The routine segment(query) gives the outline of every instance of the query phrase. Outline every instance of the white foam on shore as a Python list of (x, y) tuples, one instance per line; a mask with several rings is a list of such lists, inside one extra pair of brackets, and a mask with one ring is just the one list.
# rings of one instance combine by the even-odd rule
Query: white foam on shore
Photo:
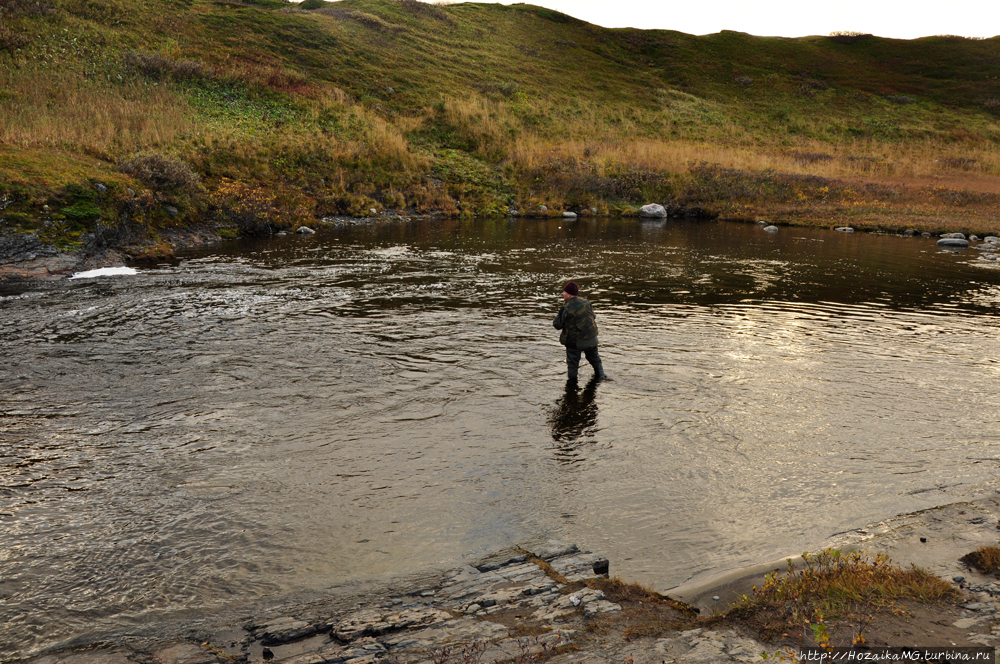
[(137, 271), (133, 268), (121, 266), (122, 267), (108, 267), (91, 270), (73, 274), (70, 279), (94, 278), (104, 276), (124, 276), (137, 274)]

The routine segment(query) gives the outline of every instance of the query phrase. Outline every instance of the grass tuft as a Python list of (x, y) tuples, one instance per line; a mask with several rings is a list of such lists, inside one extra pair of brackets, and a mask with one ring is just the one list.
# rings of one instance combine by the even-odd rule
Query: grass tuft
[(969, 553), (959, 559), (984, 574), (989, 574), (1000, 570), (1000, 548), (988, 545), (984, 545)]
[(886, 611), (900, 612), (899, 599), (911, 599), (928, 603), (958, 598), (958, 592), (952, 585), (916, 566), (906, 569), (896, 566), (884, 553), (874, 554), (863, 551), (844, 554), (840, 550), (828, 549), (816, 555), (803, 554), (805, 564), (799, 569), (790, 562), (785, 577), (774, 573), (767, 575), (763, 586), (754, 588), (752, 596), (743, 596), (721, 619), (738, 621), (753, 627), (766, 641), (798, 627), (830, 620), (844, 619), (859, 623), (858, 634), (862, 633), (875, 614)]

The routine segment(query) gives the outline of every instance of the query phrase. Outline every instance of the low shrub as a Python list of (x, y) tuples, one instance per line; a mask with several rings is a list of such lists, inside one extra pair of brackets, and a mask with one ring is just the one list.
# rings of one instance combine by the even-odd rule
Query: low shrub
[(301, 194), (293, 191), (279, 191), (266, 187), (241, 183), (224, 178), (212, 195), (210, 201), (218, 220), (224, 224), (237, 227), (242, 235), (265, 235), (270, 234), (281, 228), (291, 227), (313, 217), (315, 210), (315, 202), (306, 200)]
[(856, 42), (873, 38), (873, 34), (851, 31), (836, 31), (831, 33), (827, 37), (827, 39), (842, 44), (851, 44)]
[(821, 643), (826, 636), (825, 619), (845, 619), (857, 624), (854, 642), (863, 642), (865, 630), (877, 613), (885, 611), (899, 612), (898, 600), (907, 598), (925, 602), (935, 602), (958, 597), (958, 591), (949, 583), (916, 566), (904, 569), (896, 565), (883, 553), (873, 554), (864, 551), (844, 553), (839, 550), (828, 549), (816, 555), (803, 554), (803, 567), (797, 568), (789, 561), (787, 573), (783, 578), (776, 573), (767, 575), (763, 586), (754, 588), (752, 596), (743, 596), (726, 614), (726, 618), (738, 620), (755, 628), (766, 641), (798, 627), (810, 626)]
[(442, 8), (432, 4), (418, 0), (399, 0), (399, 3), (402, 8), (412, 13), (429, 17), (441, 21), (453, 24), (453, 20)]
[(213, 73), (212, 68), (199, 61), (177, 60), (165, 55), (154, 53), (140, 53), (133, 51), (125, 51), (122, 56), (125, 66), (134, 72), (155, 80), (164, 80), (168, 79), (185, 80), (209, 78)]
[(943, 168), (948, 168), (966, 171), (978, 170), (982, 167), (977, 159), (964, 157), (943, 157), (936, 160)]
[(362, 11), (342, 9), (334, 7), (324, 7), (314, 11), (331, 16), (340, 20), (351, 20), (373, 30), (384, 33), (395, 34), (401, 33), (406, 31), (406, 27), (388, 22), (376, 15)]
[(13, 52), (28, 45), (31, 42), (27, 35), (13, 30), (0, 22), (0, 51), (6, 51)]
[(154, 190), (179, 193), (195, 193), (199, 188), (201, 178), (185, 162), (156, 154), (149, 154), (134, 157), (120, 164), (119, 171), (136, 178)]
[(906, 105), (911, 104), (916, 102), (915, 98), (908, 95), (885, 95), (885, 99), (890, 102), (896, 104), (902, 105)]
[(500, 96), (506, 98), (514, 98), (521, 90), (521, 84), (515, 81), (507, 81), (503, 82), (481, 82), (476, 86), (483, 94)]
[(0, 0), (0, 17), (14, 18), (21, 16), (38, 16), (50, 14), (55, 10), (53, 6), (41, 0)]
[(985, 545), (959, 558), (962, 562), (976, 569), (983, 574), (989, 574), (1000, 570), (1000, 550), (997, 546)]
[(809, 165), (831, 161), (835, 158), (829, 154), (821, 153), (801, 152), (797, 151), (789, 153), (789, 154), (794, 160), (805, 165)]

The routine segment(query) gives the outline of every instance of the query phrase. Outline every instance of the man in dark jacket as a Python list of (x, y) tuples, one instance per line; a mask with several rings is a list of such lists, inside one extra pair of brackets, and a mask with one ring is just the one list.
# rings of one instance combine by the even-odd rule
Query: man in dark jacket
[(569, 380), (575, 382), (578, 377), (578, 370), (582, 352), (585, 356), (594, 369), (596, 379), (606, 379), (598, 351), (598, 331), (592, 306), (588, 301), (578, 296), (579, 288), (575, 282), (568, 282), (562, 294), (564, 303), (553, 322), (554, 328), (561, 331), (560, 342), (566, 346), (568, 373)]

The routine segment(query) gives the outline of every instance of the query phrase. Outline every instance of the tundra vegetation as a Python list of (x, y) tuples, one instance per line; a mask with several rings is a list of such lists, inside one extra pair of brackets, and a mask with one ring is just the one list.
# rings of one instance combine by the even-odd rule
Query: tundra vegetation
[(330, 215), (414, 214), (501, 215), (511, 210), (634, 215), (642, 203), (657, 202), (710, 216), (892, 230), (996, 232), (1000, 202), (1000, 40), (939, 36), (907, 41), (848, 34), (791, 39), (757, 37), (729, 31), (700, 37), (664, 30), (605, 29), (538, 6), (465, 3), (434, 6), (413, 0), (306, 0), (296, 5), (270, 0), (0, 0), (0, 230), (32, 233), (68, 249), (87, 241), (125, 247), (153, 244), (164, 229), (210, 223), (229, 235), (261, 233)]

